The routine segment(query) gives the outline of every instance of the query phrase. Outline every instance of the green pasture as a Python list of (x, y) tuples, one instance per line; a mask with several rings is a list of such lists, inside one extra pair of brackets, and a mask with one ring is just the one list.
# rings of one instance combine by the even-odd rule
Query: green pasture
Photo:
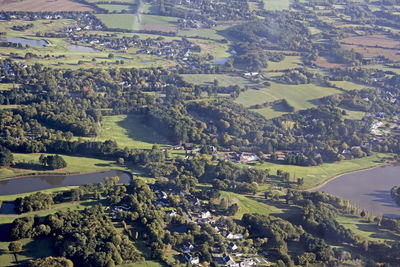
[(264, 9), (268, 11), (281, 11), (287, 9), (289, 9), (289, 6), (291, 2), (290, 0), (263, 0), (264, 4)]
[(187, 82), (197, 85), (213, 85), (215, 80), (219, 81), (218, 82), (218, 86), (232, 86), (237, 85), (244, 89), (245, 86), (249, 86), (250, 88), (254, 88), (259, 86), (259, 85), (239, 76), (235, 76), (227, 74), (184, 74), (180, 76)]
[(268, 61), (268, 65), (267, 70), (270, 71), (281, 71), (291, 69), (298, 68), (302, 67), (302, 63), (301, 58), (300, 56), (285, 56), (285, 57), (282, 61), (278, 62)]
[(104, 116), (100, 132), (100, 136), (95, 140), (99, 141), (110, 140), (115, 140), (120, 147), (136, 148), (143, 149), (151, 149), (154, 144), (159, 144), (161, 148), (169, 145), (168, 140), (159, 133), (155, 131), (151, 128), (147, 126), (143, 123), (143, 116), (139, 115), (119, 115), (115, 116)]
[(123, 10), (128, 11), (129, 11), (131, 6), (130, 5), (126, 5), (106, 4), (98, 4), (97, 6), (100, 8), (104, 9), (110, 12), (122, 12)]
[(221, 191), (221, 198), (225, 198), (225, 199), (230, 206), (234, 203), (237, 203), (239, 207), (238, 212), (233, 217), (237, 219), (241, 219), (244, 213), (257, 213), (269, 216), (270, 213), (279, 213), (283, 212), (279, 209), (268, 205), (259, 201), (255, 198), (257, 197), (240, 194), (232, 193), (234, 192)]
[(400, 235), (386, 229), (379, 227), (375, 222), (370, 222), (366, 219), (350, 215), (340, 215), (336, 220), (342, 225), (346, 228), (352, 231), (363, 239), (367, 239), (371, 241), (378, 242), (390, 242), (388, 243), (398, 242), (400, 239)]
[(372, 89), (373, 88), (365, 85), (364, 85), (356, 83), (349, 81), (330, 81), (332, 84), (339, 88), (347, 91), (352, 90), (353, 90)]
[(270, 82), (271, 85), (258, 90), (248, 90), (240, 94), (236, 101), (236, 102), (244, 105), (247, 107), (256, 104), (261, 104), (266, 102), (270, 102), (281, 99), (286, 99), (289, 104), (295, 108), (295, 110), (300, 110), (314, 107), (319, 105), (320, 103), (319, 99), (325, 96), (335, 94), (341, 92), (334, 88), (328, 87), (324, 87), (312, 84), (288, 85), (274, 82)]

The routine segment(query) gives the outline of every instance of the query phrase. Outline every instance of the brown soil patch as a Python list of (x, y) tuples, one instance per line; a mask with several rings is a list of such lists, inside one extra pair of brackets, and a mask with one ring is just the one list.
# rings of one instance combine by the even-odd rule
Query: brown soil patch
[(343, 64), (337, 63), (329, 61), (327, 58), (319, 56), (316, 61), (313, 62), (319, 67), (326, 68), (337, 68), (344, 67), (347, 65)]
[(166, 26), (156, 25), (141, 25), (141, 29), (143, 30), (152, 31), (172, 32), (178, 32), (177, 28), (175, 27)]
[(49, 12), (68, 11), (93, 11), (93, 9), (86, 5), (68, 0), (25, 0), (21, 1), (17, 0), (0, 0), (0, 11), (19, 11), (38, 12), (45, 11)]
[(352, 49), (367, 58), (372, 58), (380, 56), (396, 61), (400, 61), (400, 52), (399, 54), (400, 46), (400, 40), (392, 38), (386, 35), (380, 34), (375, 34), (377, 35), (359, 36), (351, 37), (341, 40), (341, 47), (346, 50), (352, 50)]

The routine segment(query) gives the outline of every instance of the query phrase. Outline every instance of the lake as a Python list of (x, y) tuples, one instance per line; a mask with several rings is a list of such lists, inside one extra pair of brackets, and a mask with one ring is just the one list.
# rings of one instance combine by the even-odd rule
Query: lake
[(400, 218), (400, 208), (392, 199), (389, 192), (394, 185), (400, 186), (400, 164), (389, 165), (343, 175), (329, 182), (316, 190), (337, 196), (350, 201), (350, 203), (358, 207), (371, 212), (374, 216), (381, 215), (393, 218)]
[(91, 47), (84, 46), (78, 45), (71, 45), (68, 47), (70, 51), (77, 52), (88, 52), (92, 53), (95, 52), (99, 52), (99, 50), (97, 49), (95, 49)]
[(43, 175), (31, 176), (6, 180), (0, 180), (0, 195), (10, 195), (15, 194), (26, 193), (48, 189), (67, 186), (78, 186), (88, 184), (93, 184), (103, 182), (105, 177), (109, 177), (120, 176), (120, 181), (118, 182), (128, 184), (131, 180), (131, 175), (125, 172), (112, 170), (114, 171), (109, 171), (93, 173), (73, 175)]
[(32, 39), (17, 37), (6, 37), (7, 41), (13, 43), (20, 43), (23, 45), (29, 45), (35, 47), (45, 47), (48, 43), (47, 41), (42, 39), (40, 40)]

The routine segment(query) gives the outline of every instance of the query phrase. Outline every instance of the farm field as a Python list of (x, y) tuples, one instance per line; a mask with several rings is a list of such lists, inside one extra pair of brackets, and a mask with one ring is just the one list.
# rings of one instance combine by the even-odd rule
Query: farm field
[(270, 71), (279, 71), (291, 69), (298, 68), (302, 66), (301, 57), (299, 56), (285, 56), (284, 60), (283, 60), (279, 62), (268, 61), (268, 65), (267, 70)]
[(180, 76), (182, 76), (183, 80), (190, 83), (202, 85), (212, 85), (214, 82), (214, 80), (217, 80), (219, 86), (232, 86), (237, 85), (243, 88), (246, 86), (250, 86), (248, 87), (253, 88), (260, 86), (259, 85), (239, 76), (233, 76), (226, 74), (184, 74)]
[(63, 11), (93, 11), (92, 8), (84, 4), (69, 0), (28, 0), (20, 1), (4, 0), (0, 2), (0, 11), (22, 11), (39, 12), (48, 11), (52, 12)]
[(273, 105), (272, 107), (268, 107), (260, 109), (253, 109), (251, 110), (260, 114), (266, 118), (269, 119), (273, 118), (278, 117), (289, 112), (289, 110), (283, 104), (279, 103), (280, 104)]
[(398, 50), (400, 46), (400, 41), (389, 37), (385, 35), (380, 34), (378, 35), (358, 36), (354, 37), (349, 37), (341, 40), (341, 46), (343, 49), (350, 50), (354, 49), (355, 52), (361, 53), (364, 57), (369, 58), (383, 56), (391, 60), (398, 61), (400, 60), (400, 55), (398, 54)]
[(138, 16), (135, 14), (96, 14), (96, 17), (103, 22), (106, 26), (107, 27), (113, 29), (117, 28), (129, 30), (136, 30), (134, 31), (140, 30), (140, 24)]
[(347, 91), (350, 90), (355, 90), (368, 89), (372, 89), (372, 87), (364, 86), (366, 85), (359, 84), (349, 81), (331, 81), (329, 82), (337, 87)]
[(287, 9), (289, 9), (289, 6), (291, 2), (290, 0), (263, 0), (264, 4), (264, 9), (268, 11), (275, 11), (275, 10), (279, 11)]
[(333, 61), (328, 57), (319, 56), (316, 61), (313, 62), (319, 67), (324, 68), (336, 68), (345, 67), (345, 65), (343, 64), (337, 63)]
[(130, 5), (125, 5), (101, 4), (96, 5), (100, 8), (104, 9), (110, 12), (119, 12), (124, 11), (122, 10), (129, 11), (130, 9)]
[(98, 141), (111, 140), (115, 140), (121, 149), (125, 147), (132, 148), (151, 149), (154, 144), (158, 144), (162, 147), (168, 146), (169, 143), (166, 138), (162, 136), (149, 127), (145, 126), (142, 122), (143, 117), (139, 115), (119, 115), (115, 116), (104, 116), (99, 138), (97, 138)]
[(271, 174), (276, 174), (277, 169), (282, 169), (288, 171), (290, 174), (292, 180), (295, 176), (296, 179), (300, 177), (304, 178), (304, 183), (302, 187), (304, 189), (310, 189), (320, 185), (326, 181), (332, 178), (342, 174), (350, 172), (373, 167), (381, 165), (385, 159), (386, 160), (391, 159), (392, 155), (390, 154), (376, 153), (374, 155), (362, 158), (332, 163), (325, 163), (321, 165), (317, 166), (307, 167), (291, 165), (278, 164), (269, 162), (265, 162), (262, 164), (256, 164), (254, 167), (264, 169), (269, 169)]
[[(73, 173), (86, 173), (90, 172), (103, 171), (113, 169), (125, 169), (114, 162), (116, 161), (110, 161), (84, 157), (71, 156), (61, 155), (67, 163), (67, 168), (54, 171), (48, 170), (50, 171), (39, 171), (27, 169), (23, 169), (5, 168), (0, 169), (0, 179), (5, 178), (26, 175), (44, 173), (42, 174), (60, 173), (58, 174)], [(28, 162), (32, 161), (38, 163), (41, 154), (37, 153), (30, 154), (14, 153), (14, 159), (16, 162), (21, 161)], [(44, 155), (50, 155), (49, 153)]]
[(117, 29), (115, 28), (135, 31), (142, 30), (167, 31), (177, 31), (176, 23), (178, 19), (173, 17), (159, 16), (153, 15), (139, 14), (141, 15), (133, 14), (96, 14), (96, 17), (102, 21), (108, 28)]
[(324, 87), (313, 84), (290, 85), (273, 82), (270, 82), (271, 85), (258, 90), (251, 89), (244, 92), (240, 94), (236, 101), (238, 103), (242, 104), (247, 107), (256, 104), (261, 104), (266, 102), (270, 102), (281, 99), (286, 99), (290, 105), (294, 107), (296, 111), (297, 110), (305, 109), (314, 107), (319, 104), (319, 98), (341, 92), (334, 88), (328, 87)]

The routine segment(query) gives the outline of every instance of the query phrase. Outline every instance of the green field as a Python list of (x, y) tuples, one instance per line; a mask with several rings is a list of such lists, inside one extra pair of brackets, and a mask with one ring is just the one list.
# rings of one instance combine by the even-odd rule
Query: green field
[(187, 82), (192, 83), (196, 85), (210, 85), (214, 84), (214, 80), (218, 80), (218, 86), (232, 86), (237, 85), (244, 89), (245, 86), (249, 86), (250, 88), (254, 88), (259, 86), (259, 85), (239, 76), (233, 76), (226, 74), (184, 74), (180, 76)]
[(291, 2), (290, 0), (263, 0), (264, 4), (264, 9), (268, 11), (275, 11), (275, 10), (279, 11), (287, 9), (289, 9), (289, 6)]
[(392, 158), (392, 154), (377, 153), (371, 156), (357, 159), (349, 160), (345, 160), (340, 162), (330, 163), (325, 163), (321, 165), (317, 166), (305, 167), (301, 166), (289, 165), (284, 165), (267, 162), (261, 164), (257, 164), (255, 168), (269, 169), (271, 174), (275, 174), (278, 169), (286, 170), (290, 173), (291, 179), (300, 177), (304, 178), (304, 183), (302, 187), (304, 189), (308, 189), (313, 188), (323, 183), (329, 179), (342, 174), (354, 171), (368, 168), (376, 166), (381, 165), (383, 160)]
[(155, 30), (164, 31), (173, 31), (177, 30), (177, 18), (173, 17), (139, 14), (141, 15), (133, 14), (96, 14), (96, 17), (104, 23), (107, 27), (112, 29), (117, 28), (136, 31), (143, 29)]
[(169, 143), (167, 139), (142, 123), (143, 116), (137, 115), (118, 115), (116, 116), (107, 116), (103, 117), (103, 120), (99, 138), (96, 139), (99, 141), (110, 140), (114, 140), (118, 143), (119, 147), (137, 148), (144, 149), (151, 149), (154, 144), (158, 144), (162, 147), (166, 147)]
[[(0, 170), (0, 179), (3, 178), (43, 173), (43, 174), (60, 173), (58, 174), (69, 173), (86, 173), (90, 172), (103, 171), (113, 169), (125, 169), (114, 162), (116, 161), (110, 161), (84, 157), (71, 156), (61, 155), (67, 163), (67, 168), (61, 170), (49, 171), (38, 171), (26, 169), (2, 168)], [(40, 155), (42, 155), (38, 153), (34, 154), (28, 154), (14, 153), (14, 161), (23, 161), (28, 162), (32, 161), (38, 164)]]
[(257, 213), (262, 214), (267, 216), (271, 213), (275, 213), (274, 214), (283, 212), (279, 209), (260, 202), (251, 198), (255, 198), (252, 196), (247, 196), (242, 194), (238, 194), (230, 192), (225, 191), (221, 191), (221, 197), (226, 199), (228, 204), (230, 205), (236, 202), (239, 206), (238, 212), (235, 214), (234, 218), (238, 219), (242, 219), (243, 214), (248, 213)]
[(130, 9), (130, 5), (123, 5), (107, 4), (99, 4), (98, 7), (106, 10), (110, 12), (120, 12), (124, 10), (129, 11)]
[(135, 14), (96, 14), (96, 17), (106, 25), (106, 27), (114, 29), (115, 28), (117, 28), (129, 30), (136, 30), (134, 31), (140, 30), (140, 24), (138, 20), (138, 16)]
[(290, 69), (298, 68), (302, 66), (301, 57), (299, 56), (285, 56), (285, 57), (282, 61), (278, 62), (268, 61), (268, 65), (267, 70), (270, 71), (280, 71)]
[(347, 91), (348, 90), (357, 90), (366, 89), (370, 89), (373, 88), (365, 85), (359, 84), (349, 81), (331, 81), (331, 83), (335, 85), (337, 87)]
[(266, 102), (270, 102), (281, 99), (286, 99), (290, 105), (294, 107), (296, 111), (299, 110), (315, 107), (320, 104), (319, 98), (333, 94), (340, 93), (340, 91), (334, 88), (328, 87), (324, 87), (313, 84), (290, 85), (273, 82), (269, 82), (272, 84), (268, 87), (265, 87), (259, 90), (248, 90), (240, 94), (236, 101), (238, 103), (242, 104), (247, 107), (256, 104), (261, 104)]
[(9, 242), (0, 242), (0, 266), (21, 266), (21, 264), (26, 262), (31, 259), (46, 257), (54, 254), (51, 240), (41, 239), (34, 240), (32, 239), (22, 239), (21, 242), (23, 246), (23, 252), (19, 253), (17, 257), (19, 264), (16, 264), (15, 259), (13, 254), (9, 254), (8, 248)]
[(381, 228), (373, 222), (369, 222), (365, 219), (354, 216), (348, 215), (342, 215), (337, 218), (338, 222), (346, 228), (351, 230), (363, 239), (366, 239), (377, 242), (383, 242), (385, 241), (390, 243), (394, 242), (398, 242), (400, 239), (400, 235), (397, 235), (390, 231), (386, 229)]

